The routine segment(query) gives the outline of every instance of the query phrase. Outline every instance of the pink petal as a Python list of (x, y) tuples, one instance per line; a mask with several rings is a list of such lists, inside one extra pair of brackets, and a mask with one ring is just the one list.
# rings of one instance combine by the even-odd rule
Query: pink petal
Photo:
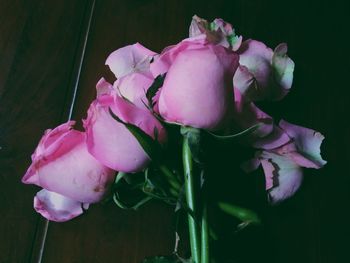
[(137, 43), (132, 45), (126, 46), (117, 50), (110, 54), (106, 61), (106, 65), (108, 65), (113, 73), (118, 78), (122, 77), (133, 72), (138, 72), (149, 71), (149, 67), (152, 57), (156, 55), (156, 53), (146, 48), (140, 44)]
[(103, 78), (101, 78), (96, 85), (97, 97), (100, 97), (101, 95), (110, 94), (113, 92), (113, 85), (108, 82)]
[(194, 39), (188, 38), (190, 39), (184, 39), (183, 41), (176, 45), (165, 48), (162, 52), (160, 56), (156, 58), (154, 62), (150, 64), (150, 70), (154, 77), (156, 77), (165, 73), (168, 71), (173, 62), (180, 53), (186, 50), (192, 50), (202, 48), (207, 42), (205, 38), (205, 35), (204, 35)]
[(246, 102), (240, 92), (236, 89), (234, 89), (235, 103), (234, 113), (233, 117), (236, 125), (240, 127), (241, 130), (246, 129), (257, 124), (261, 125), (253, 134), (251, 140), (253, 143), (257, 143), (259, 145), (257, 141), (261, 138), (266, 136), (273, 131), (273, 119), (269, 115), (262, 111), (251, 102)]
[(62, 222), (70, 220), (82, 214), (83, 212), (82, 203), (78, 202), (59, 194), (51, 192), (44, 189), (39, 191), (34, 198), (34, 209), (44, 217), (49, 220), (58, 222)]
[[(293, 138), (294, 142), (299, 153), (307, 159), (305, 161), (300, 161), (299, 164), (305, 167), (320, 168), (326, 164), (326, 161), (322, 159), (321, 154), (321, 149), (320, 149), (323, 139), (324, 141), (324, 136), (320, 133), (314, 130), (299, 126), (291, 124), (281, 119), (279, 126), (287, 133), (289, 137)], [(313, 164), (306, 161), (308, 158)]]
[(270, 152), (263, 152), (261, 156), (261, 160), (265, 175), (266, 181), (266, 186), (269, 191), (269, 201), (274, 204), (278, 203), (292, 196), (299, 188), (302, 182), (303, 176), (301, 167), (287, 157), (278, 155)]
[(154, 80), (150, 75), (139, 73), (134, 73), (123, 77), (117, 80), (114, 84), (115, 88), (118, 89), (121, 96), (131, 102), (135, 105), (140, 108), (146, 109), (147, 102), (146, 93), (148, 89), (152, 84)]
[[(38, 145), (36, 149), (32, 155), (32, 163), (23, 177), (21, 182), (28, 184), (35, 184), (40, 186), (37, 170), (44, 165), (49, 162), (59, 157), (69, 150), (74, 147), (77, 142), (79, 142), (81, 134), (79, 132), (72, 130), (72, 126), (76, 123), (73, 120), (68, 122), (60, 125), (52, 130), (50, 129), (46, 130)], [(64, 143), (69, 136), (71, 143), (69, 144)]]
[(275, 75), (274, 73), (275, 81), (282, 87), (280, 96), (281, 98), (285, 96), (289, 91), (292, 85), (293, 79), (293, 74), (295, 65), (293, 61), (287, 56), (287, 44), (283, 43), (281, 44), (280, 44), (275, 48), (274, 53), (272, 59), (272, 66), (274, 70)]
[(291, 141), (289, 137), (283, 130), (276, 126), (274, 126), (272, 132), (268, 135), (255, 141), (253, 145), (255, 147), (260, 149), (269, 150), (277, 148)]

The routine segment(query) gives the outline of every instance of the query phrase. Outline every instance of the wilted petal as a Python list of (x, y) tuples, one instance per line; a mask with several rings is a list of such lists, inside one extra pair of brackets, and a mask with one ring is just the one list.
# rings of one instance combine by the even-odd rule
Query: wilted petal
[(268, 193), (269, 197), (269, 201), (274, 204), (284, 200), (292, 196), (299, 188), (303, 179), (302, 168), (294, 162), (287, 157), (276, 154), (269, 152), (263, 152), (261, 156), (261, 160), (262, 166), (264, 170), (266, 181), (266, 186), (269, 191)]
[(291, 141), (290, 137), (281, 129), (278, 127), (274, 125), (273, 127), (273, 131), (268, 135), (255, 141), (252, 145), (256, 148), (267, 150), (271, 150), (282, 146), (287, 143)]
[(34, 198), (34, 206), (35, 210), (48, 220), (59, 222), (62, 222), (70, 220), (82, 214), (83, 213), (82, 204), (79, 202), (61, 195), (54, 192), (48, 191), (44, 189), (39, 191)]
[(302, 154), (305, 158), (309, 160), (314, 164), (313, 166), (309, 163), (305, 162), (301, 162), (302, 166), (306, 167), (319, 168), (323, 167), (327, 162), (321, 158), (321, 152), (320, 148), (323, 140), (324, 140), (324, 136), (320, 133), (314, 130), (289, 123), (281, 119), (279, 126), (293, 139), (296, 146), (298, 152)]
[(126, 46), (117, 50), (110, 54), (106, 61), (106, 65), (108, 65), (113, 73), (118, 78), (122, 77), (133, 72), (138, 72), (149, 71), (149, 67), (152, 57), (156, 55), (156, 53), (146, 48), (137, 42), (136, 44)]
[(287, 55), (287, 44), (279, 44), (274, 51), (263, 43), (255, 40), (248, 40), (243, 42), (238, 52), (240, 56), (240, 66), (244, 67), (237, 71), (233, 79), (234, 85), (245, 97), (251, 101), (266, 100), (280, 100), (288, 93), (291, 87), (293, 79), (294, 63)]
[(274, 53), (272, 59), (272, 65), (274, 72), (274, 76), (275, 80), (280, 87), (281, 87), (280, 94), (281, 99), (283, 97), (288, 93), (290, 88), (291, 88), (293, 80), (293, 74), (295, 65), (293, 61), (287, 56), (287, 44), (283, 43), (281, 44), (280, 44), (275, 48)]
[(273, 124), (273, 119), (269, 115), (262, 111), (251, 102), (245, 100), (238, 89), (234, 89), (234, 97), (235, 101), (234, 108), (234, 112), (233, 116), (235, 124), (242, 130), (249, 128), (255, 125), (259, 124), (260, 126), (252, 135), (250, 140), (253, 144), (256, 143), (262, 138), (270, 134), (273, 130), (274, 125)]

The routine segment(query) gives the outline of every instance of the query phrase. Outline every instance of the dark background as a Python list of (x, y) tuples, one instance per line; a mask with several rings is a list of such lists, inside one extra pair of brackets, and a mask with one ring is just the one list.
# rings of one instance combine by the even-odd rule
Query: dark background
[[(294, 84), (291, 92), (283, 101), (266, 106), (265, 110), (275, 116), (322, 132), (327, 137), (323, 146), (323, 156), (329, 163), (320, 171), (307, 170), (304, 183), (299, 192), (291, 199), (277, 207), (259, 207), (264, 223), (262, 227), (249, 229), (221, 247), (224, 251), (236, 254), (237, 262), (305, 263), (325, 263), (350, 262), (349, 222), (350, 180), (349, 170), (350, 158), (349, 93), (349, 46), (348, 38), (349, 12), (345, 1), (265, 1), (261, 0), (195, 1), (134, 0), (78, 1), (67, 0), (51, 1), (0, 0), (0, 225), (0, 263), (25, 262), (99, 262), (137, 263), (146, 256), (171, 253), (174, 245), (174, 221), (171, 208), (159, 203), (150, 204), (136, 212), (120, 210), (112, 204), (92, 206), (85, 215), (66, 223), (50, 223), (45, 237), (46, 221), (33, 211), (32, 203), (37, 187), (22, 185), (20, 180), (30, 163), (30, 156), (46, 128), (52, 128), (67, 120), (73, 104), (73, 119), (79, 120), (84, 116), (88, 105), (95, 95), (95, 84), (101, 76), (110, 76), (104, 62), (110, 52), (125, 45), (139, 42), (158, 53), (167, 45), (176, 43), (187, 36), (192, 15), (196, 14), (209, 20), (220, 17), (232, 23), (236, 30), (246, 38), (260, 39), (272, 48), (281, 42), (288, 42), (290, 56), (296, 63)], [(77, 95), (74, 101), (74, 90), (77, 85)]]

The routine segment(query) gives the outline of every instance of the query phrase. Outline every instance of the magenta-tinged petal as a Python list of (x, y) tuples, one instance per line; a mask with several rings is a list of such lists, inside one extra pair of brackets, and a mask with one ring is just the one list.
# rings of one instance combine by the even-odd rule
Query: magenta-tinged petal
[(98, 97), (102, 96), (100, 95), (111, 94), (113, 90), (113, 85), (108, 82), (103, 78), (101, 78), (96, 85), (97, 97)]
[(192, 19), (189, 30), (189, 36), (190, 38), (195, 37), (201, 34), (203, 34), (208, 26), (208, 21), (199, 17), (196, 15), (195, 14), (192, 18)]
[(233, 78), (234, 88), (235, 89), (237, 89), (240, 93), (243, 99), (247, 101), (254, 101), (254, 97), (256, 94), (256, 86), (257, 84), (253, 75), (246, 66), (240, 65), (239, 66)]
[(34, 209), (44, 217), (51, 221), (62, 222), (70, 220), (82, 214), (83, 213), (82, 204), (79, 202), (61, 195), (54, 192), (48, 191), (44, 189), (39, 191), (34, 198)]
[(206, 36), (206, 39), (211, 43), (218, 45), (224, 46), (225, 48), (229, 48), (234, 51), (238, 50), (242, 42), (242, 36), (236, 36), (231, 24), (227, 23), (227, 22), (220, 18), (216, 18), (213, 22), (210, 23), (206, 20), (199, 17), (195, 15), (192, 19), (189, 31), (189, 37), (192, 38), (202, 35)]
[(269, 201), (273, 204), (278, 203), (292, 196), (299, 188), (302, 182), (303, 176), (302, 172), (302, 168), (293, 161), (286, 157), (282, 156), (269, 152), (263, 152), (261, 156), (261, 160), (265, 175), (267, 186), (269, 190), (268, 194), (269, 196)]
[(126, 46), (117, 50), (110, 54), (106, 61), (106, 65), (108, 65), (113, 73), (118, 78), (122, 77), (133, 72), (138, 72), (149, 71), (149, 67), (152, 57), (156, 55), (156, 53), (146, 48), (137, 42), (136, 44)]
[(269, 115), (262, 111), (257, 107), (256, 107), (254, 103), (245, 101), (243, 97), (240, 92), (236, 89), (234, 89), (234, 96), (235, 101), (233, 118), (236, 125), (242, 130), (249, 128), (257, 124), (260, 124), (260, 127), (253, 133), (251, 137), (251, 141), (254, 145), (255, 142), (258, 145), (258, 140), (263, 137), (267, 136), (269, 134), (273, 131), (273, 119)]
[(258, 41), (252, 40), (248, 40), (243, 42), (239, 50), (240, 58), (240, 65), (242, 65), (249, 69), (249, 70), (253, 75), (259, 84), (265, 87), (269, 84), (271, 69), (271, 62), (273, 54), (273, 50), (269, 48), (263, 43)]
[(159, 111), (163, 118), (168, 122), (179, 123), (193, 127), (214, 130), (219, 128), (230, 114), (228, 114), (232, 109), (233, 98), (232, 85), (232, 77), (234, 72), (238, 65), (238, 57), (233, 53), (219, 46), (210, 45), (206, 46), (202, 46), (195, 50), (186, 50), (177, 55), (176, 59), (171, 66), (165, 79), (159, 98)]
[[(85, 136), (82, 136), (80, 142), (73, 147), (70, 151), (41, 167), (38, 172), (40, 182), (40, 186), (50, 191), (54, 191), (55, 192), (83, 203), (95, 203), (101, 201), (109, 192), (111, 184), (114, 179), (114, 172), (97, 161), (93, 156), (89, 154), (85, 140)], [(66, 144), (70, 143), (67, 139)]]
[(152, 114), (150, 111), (140, 108), (136, 107), (129, 102), (118, 96), (115, 96), (115, 104), (111, 106), (112, 111), (120, 118), (124, 121), (131, 124), (135, 125), (140, 128), (146, 133), (154, 139), (155, 139), (155, 129), (157, 129), (157, 138), (159, 142), (164, 143), (166, 140), (166, 132), (164, 128), (156, 118)]
[(169, 70), (169, 68), (180, 53), (186, 50), (192, 50), (202, 48), (207, 42), (204, 35), (194, 39), (188, 38), (190, 39), (184, 39), (183, 41), (176, 45), (165, 48), (162, 52), (159, 57), (158, 56), (150, 66), (150, 70), (153, 76), (156, 77), (165, 73)]
[[(32, 159), (32, 163), (23, 177), (21, 182), (28, 184), (35, 184), (40, 186), (40, 183), (38, 175), (38, 170), (43, 166), (53, 160), (57, 159), (67, 151), (74, 147), (75, 143), (80, 140), (80, 133), (76, 131), (72, 130), (72, 126), (76, 123), (73, 120), (68, 122), (60, 125), (52, 130), (50, 129), (46, 130), (37, 147), (31, 157)], [(70, 139), (71, 143), (68, 144), (64, 143), (67, 137), (71, 138)]]
[[(321, 149), (320, 149), (323, 139), (324, 141), (324, 136), (320, 133), (314, 130), (289, 123), (281, 119), (279, 125), (289, 136), (289, 137), (293, 138), (294, 142), (299, 153), (300, 153), (315, 164), (312, 168), (320, 168), (326, 164), (327, 162), (321, 158)], [(310, 163), (304, 162), (301, 166), (310, 167)]]
[(290, 137), (286, 134), (283, 130), (276, 126), (273, 126), (273, 131), (268, 135), (255, 141), (252, 145), (256, 148), (267, 150), (271, 150), (282, 146), (287, 143), (291, 141)]
[(293, 79), (293, 74), (295, 65), (293, 61), (287, 56), (287, 44), (283, 43), (281, 44), (280, 44), (275, 48), (274, 53), (272, 59), (272, 66), (274, 70), (274, 75), (275, 81), (282, 87), (280, 96), (281, 98), (285, 96), (289, 91), (292, 85)]
[(118, 89), (121, 96), (131, 102), (135, 105), (140, 108), (146, 109), (147, 102), (146, 93), (148, 89), (152, 84), (154, 80), (150, 74), (134, 73), (123, 77), (117, 80), (114, 84), (115, 88)]
[(155, 138), (155, 131), (157, 128), (159, 142), (164, 142), (166, 139), (166, 131), (155, 117), (147, 110), (139, 108), (130, 102), (117, 95), (113, 96), (104, 96), (103, 101), (99, 100), (95, 100), (90, 106), (87, 119), (84, 123), (84, 128), (86, 129), (88, 150), (95, 158), (108, 167), (118, 171), (127, 172), (135, 172), (140, 171), (147, 166), (150, 160), (137, 140), (125, 126), (125, 125), (112, 118), (109, 112), (109, 108), (123, 121), (137, 126), (149, 135)]
[(240, 64), (243, 68), (237, 71), (233, 79), (234, 87), (238, 89), (249, 101), (268, 100), (280, 100), (288, 93), (292, 85), (294, 68), (294, 62), (286, 55), (287, 49), (286, 43), (278, 45), (274, 51), (263, 43), (255, 40), (248, 40), (243, 42), (238, 51), (240, 58)]

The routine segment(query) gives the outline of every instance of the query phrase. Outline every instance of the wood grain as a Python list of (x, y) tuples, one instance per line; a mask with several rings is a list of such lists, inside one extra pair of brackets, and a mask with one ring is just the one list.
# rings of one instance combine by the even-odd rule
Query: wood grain
[(67, 1), (53, 2), (1, 1), (1, 19), (0, 34), (1, 38), (0, 69), (0, 147), (0, 194), (1, 198), (0, 207), (1, 214), (0, 221), (0, 262), (30, 262), (36, 230), (40, 230), (42, 221), (33, 209), (33, 197), (38, 188), (24, 185), (20, 181), (30, 163), (30, 156), (45, 129), (54, 127), (64, 120), (63, 112), (70, 93), (71, 75), (79, 42), (79, 34), (85, 7), (85, 1)]
[[(350, 261), (348, 240), (350, 234), (348, 204), (350, 197), (350, 175), (347, 167), (350, 162), (350, 131), (348, 102), (350, 98), (348, 94), (349, 54), (347, 44), (344, 40), (349, 22), (345, 1), (310, 0), (306, 1), (220, 0), (215, 1), (105, 0), (96, 3), (82, 67), (73, 115), (81, 128), (80, 119), (86, 117), (86, 109), (95, 96), (95, 83), (103, 76), (113, 81), (113, 76), (104, 64), (109, 52), (126, 45), (138, 42), (159, 53), (163, 47), (176, 43), (187, 36), (189, 24), (193, 13), (210, 20), (219, 16), (232, 23), (239, 33), (245, 37), (264, 41), (268, 46), (273, 47), (282, 42), (287, 42), (290, 56), (296, 62), (295, 77), (292, 91), (283, 101), (258, 105), (277, 119), (282, 119), (321, 131), (327, 137), (323, 146), (324, 157), (330, 162), (320, 171), (307, 170), (303, 186), (294, 197), (277, 207), (267, 206), (258, 194), (247, 198), (247, 204), (253, 204), (262, 217), (264, 224), (259, 228), (253, 228), (241, 233), (218, 248), (222, 250), (222, 263), (229, 254), (235, 253), (237, 262), (302, 263), (341, 263)], [(30, 4), (25, 1), (0, 1), (0, 112), (0, 191), (0, 263), (36, 261), (36, 252), (31, 255), (35, 234), (43, 220), (38, 218), (32, 208), (32, 198), (37, 188), (20, 184), (20, 179), (29, 163), (29, 157), (44, 129), (55, 126), (64, 120), (68, 114), (84, 40), (82, 36), (88, 22), (87, 14), (92, 2), (79, 1), (35, 2)], [(171, 253), (174, 243), (174, 220), (171, 208), (159, 203), (149, 204), (137, 212), (119, 210), (112, 203), (92, 206), (85, 215), (65, 224), (51, 223), (48, 229), (42, 262), (65, 262), (72, 263), (99, 262), (138, 263), (146, 256)], [(230, 167), (217, 169), (230, 176)], [(243, 185), (232, 186), (232, 191), (242, 191)], [(238, 158), (240, 156), (228, 156), (227, 160)], [(252, 175), (262, 179), (262, 173)]]

